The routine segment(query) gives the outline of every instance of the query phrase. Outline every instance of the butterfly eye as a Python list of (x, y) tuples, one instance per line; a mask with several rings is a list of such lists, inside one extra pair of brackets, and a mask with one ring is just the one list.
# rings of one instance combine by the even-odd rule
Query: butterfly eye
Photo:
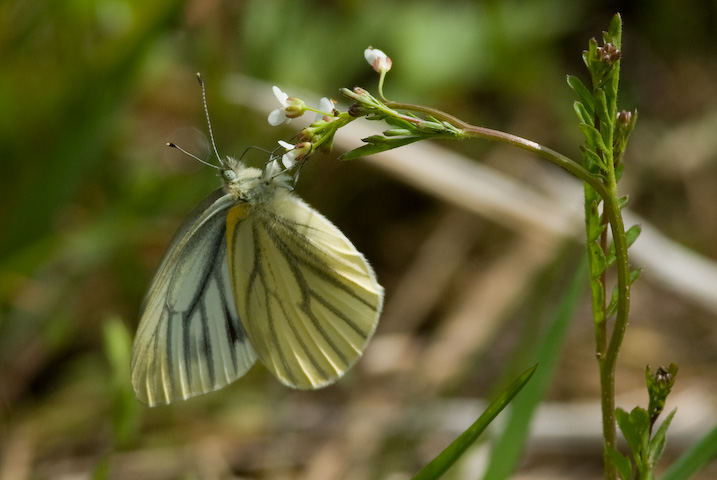
[(227, 169), (222, 171), (222, 175), (225, 181), (229, 182), (233, 182), (237, 180), (237, 175), (235, 171), (230, 169)]

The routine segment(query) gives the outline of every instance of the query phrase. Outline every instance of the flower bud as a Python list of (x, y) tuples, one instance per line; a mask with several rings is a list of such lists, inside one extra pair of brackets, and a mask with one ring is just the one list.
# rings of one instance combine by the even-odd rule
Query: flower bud
[(391, 69), (392, 63), (391, 59), (382, 51), (378, 49), (372, 47), (368, 47), (364, 52), (364, 56), (366, 60), (372, 67), (377, 73), (387, 72)]
[(607, 64), (612, 64), (620, 60), (622, 54), (620, 50), (616, 48), (614, 44), (608, 43), (601, 47), (598, 47), (597, 52), (598, 58), (603, 62)]

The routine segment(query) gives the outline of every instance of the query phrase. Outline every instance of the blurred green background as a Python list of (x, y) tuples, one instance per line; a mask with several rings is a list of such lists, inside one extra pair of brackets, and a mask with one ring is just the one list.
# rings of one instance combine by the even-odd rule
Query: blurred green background
[[(293, 392), (279, 385), (261, 366), (220, 392), (169, 407), (149, 410), (134, 400), (128, 378), (128, 352), (142, 297), (171, 234), (192, 207), (220, 183), (212, 171), (164, 146), (169, 140), (205, 157), (205, 124), (195, 71), (204, 74), (217, 144), (222, 154), (240, 155), (249, 145), (272, 149), (278, 139), (289, 139), (297, 129), (269, 127), (264, 114), (234, 105), (223, 96), (221, 84), (228, 74), (238, 73), (297, 91), (307, 90), (338, 99), (339, 87), (375, 87), (375, 76), (361, 56), (368, 44), (386, 50), (395, 62), (385, 90), (392, 99), (429, 104), (474, 123), (522, 135), (578, 159), (580, 140), (565, 75), (584, 76), (580, 57), (588, 38), (599, 35), (617, 10), (625, 18), (622, 108), (638, 109), (641, 115), (628, 152), (623, 192), (631, 196), (631, 207), (669, 237), (709, 259), (717, 259), (717, 55), (717, 3), (700, 1), (575, 2), (570, 0), (417, 2), (280, 0), (212, 1), (69, 0), (28, 2), (3, 1), (0, 8), (0, 478), (313, 478), (403, 478), (431, 459), (456, 434), (441, 421), (422, 423), (415, 419), (450, 412), (454, 401), (484, 397), (502, 377), (522, 333), (537, 328), (526, 319), (555, 303), (581, 254), (578, 245), (561, 246), (540, 268), (529, 291), (518, 292), (489, 349), (470, 350), (479, 363), (446, 374), (454, 380), (409, 399), (401, 395), (421, 384), (420, 357), (431, 346), (452, 303), (500, 265), (498, 259), (517, 243), (515, 232), (461, 212), (360, 162), (340, 163), (331, 155), (316, 157), (302, 175), (297, 192), (342, 228), (371, 261), (387, 291), (385, 327), (379, 326), (373, 360), (359, 365), (341, 382), (320, 392)], [(716, 314), (651, 283), (648, 271), (634, 293), (633, 314), (617, 388), (622, 393), (638, 390), (645, 364), (678, 363), (684, 391), (701, 393), (708, 416), (715, 412)], [(463, 244), (460, 264), (442, 284), (442, 295), (407, 326), (391, 317), (393, 290), (407, 284), (428, 237), (444, 227), (446, 217), (459, 226), (446, 251)], [(571, 331), (557, 379), (547, 398), (569, 404), (598, 398), (589, 319), (584, 310)], [(522, 467), (523, 479), (548, 467), (552, 479), (567, 471), (599, 479), (600, 445), (588, 442), (580, 452), (539, 447)], [(506, 153), (491, 157), (494, 146), (470, 142), (444, 145), (517, 177), (529, 176), (538, 160), (511, 162)], [(417, 299), (435, 289), (431, 281), (418, 284)], [(468, 465), (451, 478), (470, 478)], [(263, 162), (262, 154), (248, 154), (249, 162)]]

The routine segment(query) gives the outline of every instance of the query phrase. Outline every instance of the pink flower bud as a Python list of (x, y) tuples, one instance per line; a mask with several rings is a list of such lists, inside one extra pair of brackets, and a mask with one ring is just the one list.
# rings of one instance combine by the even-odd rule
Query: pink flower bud
[(382, 51), (378, 49), (372, 47), (368, 47), (364, 52), (365, 59), (372, 67), (376, 72), (387, 72), (391, 69), (392, 63), (391, 59)]

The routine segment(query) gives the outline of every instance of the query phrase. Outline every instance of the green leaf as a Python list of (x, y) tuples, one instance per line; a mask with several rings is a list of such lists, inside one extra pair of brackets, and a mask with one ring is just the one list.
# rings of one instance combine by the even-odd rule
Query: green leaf
[(603, 139), (599, 131), (594, 127), (588, 124), (581, 123), (579, 127), (585, 138), (589, 150), (600, 151), (607, 151), (606, 147), (603, 141)]
[(642, 268), (636, 268), (630, 272), (629, 283), (631, 285), (639, 278), (643, 270)]
[(605, 270), (607, 265), (605, 255), (600, 246), (600, 245), (595, 242), (590, 242), (588, 245), (589, 256), (590, 260), (590, 270), (591, 278), (595, 279), (601, 276)]
[(585, 85), (576, 77), (568, 74), (567, 81), (568, 85), (573, 89), (578, 96), (580, 102), (588, 114), (590, 121), (585, 123), (591, 124), (593, 123), (592, 119), (594, 115), (594, 100), (592, 95)]
[[(616, 310), (619, 298), (619, 290), (618, 285), (615, 285), (612, 290), (610, 302), (607, 307), (605, 313), (608, 317), (614, 314)], [(630, 272), (629, 285), (631, 285), (638, 279), (642, 272), (642, 268), (638, 268)]]
[(583, 53), (583, 59), (588, 69), (592, 73), (593, 71), (593, 64), (598, 61), (597, 58), (597, 52), (598, 44), (596, 38), (591, 38), (588, 43), (588, 50)]
[(378, 134), (377, 134), (362, 139), (362, 141), (368, 144), (385, 144), (389, 145), (391, 143), (392, 139), (386, 138), (385, 136)]
[(394, 128), (396, 129), (391, 129), (383, 131), (383, 135), (387, 137), (400, 136), (408, 136), (413, 134), (415, 132), (407, 129), (398, 128)]
[(381, 143), (370, 143), (345, 153), (339, 157), (342, 160), (352, 160), (363, 156), (367, 156), (403, 146), (410, 144), (423, 139), (425, 137), (418, 136), (413, 137), (390, 138), (381, 137)]
[(516, 398), (512, 404), (504, 429), (493, 446), (492, 451), (501, 453), (492, 456), (483, 478), (493, 480), (499, 480), (510, 478), (520, 461), (522, 451), (529, 436), (529, 430), (534, 414), (552, 383), (559, 360), (564, 349), (565, 339), (582, 298), (586, 283), (587, 274), (587, 260), (583, 259), (571, 279), (570, 283), (549, 323), (549, 327), (542, 333), (536, 345), (532, 360), (541, 366), (521, 395)]
[(650, 421), (648, 411), (640, 407), (635, 407), (629, 414), (624, 410), (620, 408), (616, 408), (615, 416), (619, 427), (632, 451), (637, 462), (640, 456), (647, 452), (647, 448), (649, 443), (649, 437)]
[(639, 225), (632, 225), (625, 234), (626, 238), (627, 246), (629, 247), (636, 241), (639, 236), (641, 232), (641, 226)]
[[(641, 232), (641, 227), (638, 225), (633, 225), (625, 234), (627, 246), (628, 248), (633, 245), (639, 236)], [(606, 261), (608, 267), (613, 265), (616, 260), (615, 249), (615, 245), (613, 240), (610, 245), (608, 252)], [(637, 273), (634, 279), (631, 278), (630, 285), (640, 274), (642, 269), (636, 269)]]
[(599, 203), (598, 199), (588, 200), (586, 199), (586, 226), (587, 238), (589, 242), (596, 242), (606, 227), (606, 225), (601, 222), (601, 216), (598, 209)]
[(413, 132), (414, 133), (416, 132), (416, 128), (415, 124), (406, 120), (392, 116), (386, 116), (383, 120), (388, 124), (393, 127), (405, 129)]
[(583, 146), (581, 149), (583, 153), (586, 160), (586, 168), (594, 174), (601, 172), (605, 170), (605, 165), (601, 157), (593, 150), (587, 148)]
[(611, 116), (606, 93), (602, 88), (597, 88), (594, 93), (596, 114), (601, 123), (600, 127), (600, 131), (605, 133), (609, 132), (611, 134), (616, 119)]
[(615, 285), (612, 290), (611, 298), (609, 303), (606, 309), (605, 314), (609, 317), (615, 313), (617, 306), (619, 298), (619, 292), (618, 285)]
[(654, 467), (660, 459), (664, 451), (666, 440), (666, 436), (667, 430), (677, 410), (673, 409), (657, 430), (650, 442), (648, 460), (651, 467)]
[(457, 461), (460, 457), (475, 441), (494, 419), (523, 388), (535, 372), (538, 365), (534, 365), (522, 374), (518, 379), (499, 395), (476, 421), (435, 458), (413, 477), (414, 480), (422, 480), (437, 479)]
[(629, 457), (623, 455), (617, 451), (613, 446), (607, 445), (607, 452), (611, 462), (616, 468), (619, 474), (622, 479), (629, 479), (633, 478), (633, 470), (632, 463)]
[(621, 197), (618, 200), (618, 206), (621, 210), (622, 209), (628, 205), (629, 200), (629, 196), (626, 195)]
[(613, 44), (619, 49), (621, 48), (622, 26), (622, 22), (621, 15), (618, 13), (612, 17), (607, 33), (604, 36), (604, 40)]
[(589, 125), (593, 125), (593, 120), (592, 116), (581, 102), (575, 101), (573, 105), (574, 111), (575, 111), (579, 121)]

